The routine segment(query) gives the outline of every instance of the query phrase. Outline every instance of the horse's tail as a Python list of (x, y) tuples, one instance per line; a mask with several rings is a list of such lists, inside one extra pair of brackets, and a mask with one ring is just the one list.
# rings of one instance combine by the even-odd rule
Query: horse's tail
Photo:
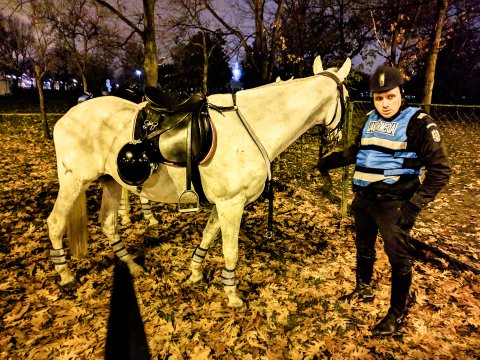
[(86, 256), (88, 248), (87, 245), (89, 236), (87, 226), (86, 192), (83, 190), (74, 203), (67, 220), (67, 234), (68, 246), (72, 255), (77, 257)]

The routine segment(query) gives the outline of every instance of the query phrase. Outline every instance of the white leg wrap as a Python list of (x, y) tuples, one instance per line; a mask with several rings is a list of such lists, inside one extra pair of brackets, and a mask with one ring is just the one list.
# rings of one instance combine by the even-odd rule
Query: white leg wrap
[(225, 267), (222, 270), (221, 278), (224, 286), (234, 286), (236, 285), (235, 280), (235, 269), (230, 270)]
[(50, 256), (52, 261), (55, 266), (64, 265), (66, 265), (66, 257), (64, 249), (63, 248), (61, 249), (51, 249), (50, 252)]
[(142, 210), (145, 216), (153, 215), (152, 214), (151, 207), (149, 203), (149, 200), (143, 197), (140, 197), (141, 207), (142, 205)]
[(208, 249), (204, 249), (199, 246), (197, 246), (192, 255), (192, 261), (196, 263), (201, 264), (203, 261), (207, 253)]
[(118, 240), (117, 242), (111, 244), (112, 247), (114, 252), (117, 256), (120, 259), (125, 256), (128, 255), (128, 252), (124, 245), (122, 240)]
[(142, 211), (145, 219), (149, 221), (150, 225), (158, 225), (159, 223), (157, 219), (155, 217), (152, 212), (151, 207), (147, 198), (141, 197), (140, 198), (141, 205), (142, 207)]
[(118, 214), (121, 216), (128, 216), (129, 212), (130, 212), (130, 208), (128, 196), (129, 196), (128, 192), (126, 189), (122, 189), (122, 194), (118, 210)]

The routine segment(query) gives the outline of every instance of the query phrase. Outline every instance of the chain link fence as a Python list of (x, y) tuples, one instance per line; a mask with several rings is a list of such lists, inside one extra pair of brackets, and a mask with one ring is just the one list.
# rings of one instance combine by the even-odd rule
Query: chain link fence
[[(431, 260), (441, 267), (480, 273), (480, 212), (478, 204), (480, 196), (480, 106), (456, 105), (435, 105), (429, 105), (429, 112), (439, 127), (448, 153), (452, 169), (452, 176), (448, 185), (427, 208), (423, 210), (412, 232), (413, 242), (422, 253), (419, 257), (431, 256), (436, 258)], [(341, 141), (330, 148), (320, 140), (320, 129), (315, 127), (305, 134), (287, 149), (274, 163), (274, 176), (279, 181), (293, 184), (324, 195), (331, 201), (337, 203), (342, 216), (348, 215), (348, 208), (353, 196), (351, 189), (351, 177), (353, 173), (353, 166), (331, 170), (331, 182), (313, 170), (321, 154), (325, 155), (332, 151), (339, 151), (349, 146), (355, 138), (365, 122), (367, 113), (373, 109), (372, 102), (362, 102), (356, 101), (349, 104), (343, 132), (344, 136)], [(413, 106), (425, 108), (422, 104), (409, 104)]]

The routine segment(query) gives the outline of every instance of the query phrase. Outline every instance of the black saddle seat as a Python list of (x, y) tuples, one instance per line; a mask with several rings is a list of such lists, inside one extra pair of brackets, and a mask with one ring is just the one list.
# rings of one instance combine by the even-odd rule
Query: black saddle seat
[(204, 94), (199, 92), (192, 94), (189, 98), (184, 101), (179, 103), (175, 101), (176, 100), (166, 92), (154, 87), (148, 86), (145, 89), (145, 96), (150, 106), (154, 108), (154, 110), (173, 113), (176, 112), (182, 112), (186, 113), (190, 112), (194, 112), (200, 109), (206, 102), (206, 98)]

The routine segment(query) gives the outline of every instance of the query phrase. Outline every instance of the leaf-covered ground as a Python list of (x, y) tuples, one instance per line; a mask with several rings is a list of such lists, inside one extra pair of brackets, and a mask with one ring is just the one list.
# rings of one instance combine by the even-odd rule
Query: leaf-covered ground
[[(124, 239), (131, 252), (145, 269), (145, 275), (134, 280), (152, 357), (160, 359), (389, 359), (477, 359), (480, 355), (480, 277), (468, 271), (448, 270), (448, 261), (416, 261), (411, 306), (405, 325), (396, 337), (383, 339), (371, 338), (369, 329), (384, 315), (389, 303), (390, 269), (379, 238), (377, 245), (379, 257), (375, 267), (375, 301), (370, 304), (345, 304), (336, 299), (353, 288), (355, 259), (352, 218), (341, 218), (337, 201), (319, 191), (320, 181), (315, 173), (296, 180), (289, 170), (293, 168), (292, 152), (315, 153), (304, 149), (293, 148), (281, 159), (275, 204), (275, 236), (273, 240), (265, 240), (267, 203), (261, 200), (246, 208), (240, 234), (240, 250), (238, 267), (239, 291), (247, 306), (243, 313), (228, 309), (220, 277), (223, 261), (220, 241), (211, 248), (204, 263), (205, 281), (193, 286), (188, 281), (190, 256), (200, 239), (202, 229), (208, 219), (208, 208), (195, 215), (178, 214), (173, 205), (152, 204), (160, 223), (157, 227), (148, 227), (133, 196), (134, 213), (132, 225), (120, 227)], [(46, 220), (55, 200), (57, 184), (53, 144), (42, 140), (39, 121), (31, 117), (2, 117), (0, 121), (2, 139), (0, 163), (1, 198), (0, 267), (0, 359), (103, 359), (114, 263), (114, 257), (96, 221), (100, 198), (100, 187), (95, 183), (88, 192), (90, 252), (86, 258), (70, 260), (79, 280), (78, 290), (66, 295), (57, 285), (57, 276), (50, 261)], [(458, 150), (455, 172), (450, 185), (422, 216), (414, 232), (415, 237), (435, 245), (456, 258), (478, 268), (479, 245), (478, 164), (463, 164), (479, 154), (478, 142)], [(308, 168), (316, 161), (313, 154), (303, 165)]]

